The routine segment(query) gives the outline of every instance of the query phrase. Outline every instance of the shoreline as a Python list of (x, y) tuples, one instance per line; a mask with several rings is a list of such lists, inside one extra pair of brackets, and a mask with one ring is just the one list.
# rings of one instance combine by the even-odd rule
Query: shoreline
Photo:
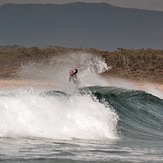
[[(18, 88), (33, 87), (38, 89), (42, 88), (46, 89), (47, 88), (58, 88), (59, 86), (55, 83), (51, 81), (51, 82), (35, 80), (29, 80), (11, 79), (0, 79), (0, 89), (11, 89)], [(118, 86), (123, 87), (123, 84), (120, 83), (125, 83), (125, 81), (127, 86), (129, 84), (129, 88), (131, 84), (132, 85), (136, 87), (140, 90), (144, 91), (151, 87), (156, 89), (162, 92), (163, 92), (163, 83), (151, 82), (145, 81), (141, 81), (126, 79), (110, 77), (108, 81), (108, 86)], [(114, 83), (116, 80), (117, 84)], [(126, 86), (125, 86), (126, 89), (128, 87)], [(113, 83), (115, 84), (112, 84)]]
[(0, 79), (0, 90), (1, 88), (4, 89), (12, 89), (21, 88), (32, 87), (40, 89), (41, 88), (46, 88), (57, 87), (57, 85), (51, 82), (41, 81), (32, 80), (28, 80), (12, 79)]

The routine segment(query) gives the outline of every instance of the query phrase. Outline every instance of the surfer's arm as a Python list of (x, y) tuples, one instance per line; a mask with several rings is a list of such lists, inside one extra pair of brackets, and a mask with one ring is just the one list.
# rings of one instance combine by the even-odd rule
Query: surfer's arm
[(78, 72), (78, 70), (76, 68), (74, 74), (77, 74)]
[(71, 81), (71, 76), (69, 76), (69, 81)]

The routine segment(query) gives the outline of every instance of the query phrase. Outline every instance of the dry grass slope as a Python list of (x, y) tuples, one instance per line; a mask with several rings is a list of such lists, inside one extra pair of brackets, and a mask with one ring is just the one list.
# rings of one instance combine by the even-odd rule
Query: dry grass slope
[(57, 46), (40, 49), (36, 47), (29, 48), (19, 47), (8, 48), (2, 47), (0, 49), (0, 79), (6, 79), (17, 78), (17, 71), (22, 64), (25, 64), (30, 61), (39, 62), (48, 62), (53, 57), (57, 55), (65, 55), (71, 52), (75, 53), (76, 52), (86, 52), (90, 53), (94, 55), (99, 55), (104, 58), (107, 64), (113, 68), (101, 75), (108, 75), (117, 77), (121, 77), (129, 79), (139, 80), (143, 80), (155, 82), (163, 83), (163, 50), (145, 49), (134, 50), (130, 49), (120, 49), (120, 48), (116, 51), (108, 52), (110, 51), (101, 51), (97, 49), (86, 49), (78, 48), (80, 49), (69, 48), (57, 47)]

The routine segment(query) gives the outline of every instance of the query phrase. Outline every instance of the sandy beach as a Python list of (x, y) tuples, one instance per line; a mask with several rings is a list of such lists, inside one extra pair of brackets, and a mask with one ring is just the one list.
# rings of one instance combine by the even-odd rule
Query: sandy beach
[(159, 90), (163, 92), (163, 84), (157, 83), (141, 82), (136, 82), (136, 83), (141, 90), (144, 90), (150, 87), (154, 87)]
[(14, 79), (10, 80), (5, 80), (1, 79), (0, 82), (0, 88), (3, 89), (8, 89), (21, 88), (30, 87), (39, 88), (37, 89), (42, 88), (49, 88), (54, 87), (52, 88), (56, 87), (56, 84), (55, 84), (51, 82), (36, 81), (32, 80), (18, 80)]
[[(42, 81), (30, 80), (15, 80), (17, 79), (8, 80), (0, 79), (0, 89), (10, 89), (17, 88), (32, 87), (40, 89), (41, 88), (54, 88), (59, 86), (53, 82)], [(152, 88), (156, 89), (162, 92), (163, 92), (163, 84), (161, 83), (142, 82), (138, 81), (128, 80), (123, 79), (123, 80), (123, 84), (125, 81), (127, 85), (128, 83), (134, 85), (140, 90), (146, 91), (147, 89)], [(117, 82), (118, 80), (120, 81), (118, 82), (120, 83), (122, 79), (114, 79), (116, 78), (112, 79), (113, 82), (113, 80)], [(123, 87), (123, 85), (119, 84), (117, 83), (116, 86)], [(112, 86), (112, 83), (110, 83), (110, 86)], [(113, 86), (115, 86), (114, 84)]]

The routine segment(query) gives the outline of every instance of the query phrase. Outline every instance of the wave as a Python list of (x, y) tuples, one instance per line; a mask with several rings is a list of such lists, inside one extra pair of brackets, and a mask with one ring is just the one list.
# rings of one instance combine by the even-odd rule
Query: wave
[(91, 94), (97, 98), (100, 102), (106, 101), (108, 105), (108, 106), (112, 106), (119, 117), (118, 125), (118, 129), (119, 131), (124, 137), (140, 139), (162, 139), (163, 133), (163, 109), (162, 111), (163, 105), (163, 100), (157, 97), (142, 91), (134, 90), (129, 90), (120, 88), (112, 87), (102, 87), (97, 86), (93, 87), (90, 87), (82, 89), (81, 89), (84, 94), (85, 90), (87, 92), (91, 92)]
[(30, 90), (18, 89), (14, 90), (0, 93), (0, 137), (10, 137), (41, 138), (45, 138), (65, 140), (70, 139), (93, 139), (97, 140), (112, 139), (117, 139), (117, 131), (116, 133), (117, 120), (118, 118), (115, 112), (110, 108), (103, 104), (93, 100), (89, 95), (84, 95), (82, 96), (78, 94), (70, 95), (60, 91), (55, 91), (45, 92), (41, 93), (36, 91)]
[(158, 139), (162, 140), (163, 132), (163, 100), (146, 92), (135, 90), (129, 90), (115, 87), (97, 86), (79, 88), (74, 94), (70, 94), (60, 91), (46, 91), (40, 92), (32, 90), (18, 89), (5, 92), (0, 91), (0, 137), (24, 137), (31, 138), (38, 137), (42, 138), (63, 139), (93, 139), (97, 140), (126, 138), (143, 139)]
[[(31, 88), (25, 89), (17, 89), (9, 91), (0, 91), (0, 137), (19, 137), (32, 138), (37, 137), (41, 138), (64, 139), (94, 139), (96, 140), (128, 138), (141, 139), (158, 139), (162, 140), (163, 132), (163, 100), (149, 93), (141, 91), (127, 89), (132, 87), (127, 83), (125, 88), (110, 87), (108, 82), (98, 74), (106, 71), (109, 68), (106, 64), (104, 60), (96, 56), (82, 53), (83, 54), (72, 54), (64, 56), (55, 57), (47, 65), (40, 63), (31, 63), (22, 66), (19, 75), (20, 79), (31, 79), (56, 82), (59, 89), (52, 88), (50, 91), (40, 90), (35, 90)], [(77, 86), (72, 83), (68, 82), (68, 73), (74, 66), (79, 68), (80, 75), (78, 77), (81, 83)], [(117, 84), (113, 81), (113, 85)]]

